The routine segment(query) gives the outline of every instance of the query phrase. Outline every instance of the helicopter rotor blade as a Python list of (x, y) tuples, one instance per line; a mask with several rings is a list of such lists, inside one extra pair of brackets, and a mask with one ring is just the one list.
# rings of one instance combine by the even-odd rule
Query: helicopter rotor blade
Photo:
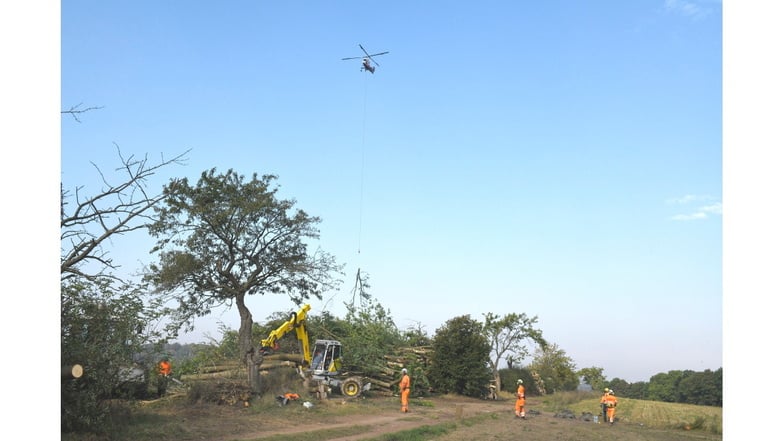
[(374, 62), (377, 66), (381, 66), (380, 65), (376, 60), (371, 57), (376, 56), (387, 54), (389, 52), (381, 52), (383, 53), (371, 54), (373, 55), (368, 55), (368, 58)]
[(366, 58), (364, 57), (346, 57), (348, 58), (343, 58), (340, 60), (348, 60), (357, 59)]
[(359, 46), (369, 59), (374, 62), (377, 66), (381, 66), (380, 65), (376, 60), (371, 57), (375, 56), (378, 56), (383, 55), (389, 53), (388, 51), (383, 52), (374, 54), (369, 54), (361, 44), (359, 44)]

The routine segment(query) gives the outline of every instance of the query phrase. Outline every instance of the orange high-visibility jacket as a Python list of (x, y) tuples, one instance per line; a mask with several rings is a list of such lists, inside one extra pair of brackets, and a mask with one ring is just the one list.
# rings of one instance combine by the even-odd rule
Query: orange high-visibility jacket
[(401, 392), (410, 388), (410, 377), (406, 373), (402, 378), (399, 384), (399, 387)]
[(162, 375), (166, 376), (170, 375), (171, 371), (171, 366), (170, 362), (164, 360), (159, 363), (159, 373)]

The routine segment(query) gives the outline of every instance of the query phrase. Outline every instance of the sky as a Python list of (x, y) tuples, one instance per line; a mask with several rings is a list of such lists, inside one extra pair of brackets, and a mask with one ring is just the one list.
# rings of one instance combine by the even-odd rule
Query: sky
[[(126, 156), (171, 157), (190, 149), (188, 165), (159, 178), (190, 177), (212, 167), (278, 175), (282, 194), (297, 199), (299, 208), (322, 218), (320, 246), (346, 264), (346, 282), (339, 292), (313, 304), (315, 311), (341, 311), (358, 267), (369, 274), (372, 295), (390, 309), (402, 329), (420, 323), (431, 334), (455, 315), (516, 312), (537, 316), (545, 337), (560, 346), (580, 367), (601, 366), (607, 376), (638, 382), (671, 369), (724, 369), (726, 406), (730, 415), (740, 393), (764, 401), (753, 379), (761, 366), (775, 366), (781, 287), (780, 132), (783, 69), (776, 56), (781, 5), (770, 1), (492, 2), (488, 5), (430, 2), (225, 2), (213, 6), (191, 2), (94, 2), (43, 0), (0, 5), (0, 33), (6, 66), (0, 74), (4, 106), (0, 106), (6, 169), (0, 176), (6, 209), (0, 223), (8, 238), (3, 272), (7, 292), (26, 294), (5, 296), (5, 351), (34, 359), (59, 347), (59, 300), (44, 293), (59, 291), (57, 261), (59, 185), (97, 188), (94, 163), (108, 173), (118, 163), (117, 148)], [(42, 381), (9, 384), (9, 394), (57, 414), (57, 399), (41, 401), (27, 389), (58, 390), (48, 362), (32, 364), (28, 376)], [(113, 242), (129, 272), (150, 259), (143, 236)], [(237, 326), (234, 311), (218, 311), (199, 323), (193, 342), (215, 332), (216, 322)], [(282, 299), (264, 295), (251, 304), (256, 322), (275, 311), (294, 309)], [(359, 62), (340, 59), (360, 55), (359, 43), (373, 53), (385, 51), (375, 74), (359, 71)], [(79, 123), (60, 112), (74, 106), (101, 108), (81, 115)], [(740, 427), (728, 418), (723, 433), (731, 440)], [(34, 415), (27, 413), (8, 420), (22, 422)]]
[[(321, 219), (319, 246), (345, 265), (342, 288), (312, 301), (313, 313), (327, 310), (342, 317), (358, 269), (367, 274), (371, 295), (389, 309), (399, 328), (418, 327), (432, 335), (451, 318), (468, 314), (481, 321), (483, 313), (535, 315), (545, 338), (565, 351), (578, 368), (600, 366), (607, 377), (641, 382), (668, 370), (715, 370), (722, 366), (722, 5), (719, 1), (652, 1), (628, 2), (378, 2), (115, 2), (67, 1), (61, 7), (61, 109), (99, 107), (74, 119), (64, 115), (61, 122), (61, 180), (67, 189), (97, 190), (97, 168), (110, 173), (119, 163), (118, 154), (170, 158), (187, 151), (187, 165), (168, 168), (149, 184), (156, 189), (173, 177), (188, 177), (193, 183), (207, 169), (276, 175), (281, 197), (296, 199), (298, 207)], [(152, 239), (141, 234), (113, 240), (115, 259), (129, 272), (151, 261)], [(218, 323), (239, 328), (236, 309), (218, 308), (178, 341), (186, 343), (219, 336)], [(255, 295), (248, 304), (256, 321), (263, 322), (272, 312), (296, 310), (287, 298)], [(341, 59), (364, 55), (359, 44), (371, 53), (385, 52), (374, 74), (360, 70), (360, 60)]]

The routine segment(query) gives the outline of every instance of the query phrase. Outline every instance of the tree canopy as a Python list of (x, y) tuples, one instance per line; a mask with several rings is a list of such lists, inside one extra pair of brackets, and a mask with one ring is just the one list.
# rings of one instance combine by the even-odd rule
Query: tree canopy
[(603, 374), (604, 369), (600, 367), (592, 367), (588, 368), (583, 368), (577, 371), (576, 373), (579, 379), (583, 380), (585, 383), (590, 385), (593, 390), (602, 390), (606, 385), (606, 379), (604, 373)]
[(250, 181), (230, 168), (226, 173), (218, 173), (213, 169), (204, 172), (194, 186), (186, 179), (174, 179), (164, 188), (162, 205), (156, 207), (157, 219), (149, 225), (150, 234), (158, 240), (152, 252), (159, 254), (159, 263), (149, 266), (148, 277), (163, 295), (175, 300), (179, 306), (173, 311), (172, 332), (176, 334), (182, 327), (193, 330), (193, 320), (210, 312), (213, 307), (223, 304), (235, 304), (240, 316), (239, 346), (243, 357), (252, 356), (254, 349), (252, 338), (252, 314), (245, 302), (247, 295), (279, 294), (288, 296), (297, 306), (310, 297), (321, 299), (324, 292), (335, 287), (342, 269), (331, 255), (318, 248), (310, 252), (308, 245), (319, 239), (318, 219), (295, 207), (296, 200), (278, 199), (277, 176), (253, 174)]
[(501, 390), (502, 386), (499, 366), (502, 359), (506, 359), (509, 364), (519, 363), (530, 353), (525, 343), (530, 342), (542, 347), (547, 344), (542, 336), (542, 332), (534, 327), (539, 318), (535, 316), (530, 318), (524, 313), (508, 313), (502, 317), (490, 312), (484, 314), (483, 332), (490, 345), (490, 362), (496, 387)]
[(482, 323), (472, 319), (469, 314), (451, 319), (436, 331), (433, 341), (433, 354), (428, 377), (437, 391), (449, 392), (476, 397), (483, 397), (492, 378), (492, 374), (488, 364), (488, 359), (491, 348), (489, 343), (484, 334)]
[(575, 374), (576, 367), (572, 359), (568, 357), (565, 351), (559, 348), (557, 344), (550, 344), (545, 347), (538, 349), (530, 366), (531, 370), (537, 373), (543, 382), (548, 393), (559, 391), (568, 391), (575, 390), (580, 382), (576, 373)]

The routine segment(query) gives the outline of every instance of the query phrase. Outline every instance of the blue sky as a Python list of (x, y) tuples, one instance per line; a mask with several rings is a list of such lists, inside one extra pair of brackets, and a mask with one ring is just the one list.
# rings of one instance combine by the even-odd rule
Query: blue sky
[[(103, 107), (61, 122), (61, 180), (67, 188), (95, 188), (97, 175), (90, 161), (108, 172), (118, 164), (116, 144), (124, 155), (171, 157), (190, 149), (187, 166), (169, 168), (152, 187), (182, 175), (194, 180), (206, 169), (278, 175), (281, 196), (295, 198), (299, 208), (322, 218), (320, 246), (346, 265), (343, 288), (311, 303), (315, 313), (325, 309), (342, 316), (358, 267), (369, 275), (370, 293), (391, 311), (401, 329), (420, 325), (431, 335), (450, 318), (466, 314), (523, 312), (539, 318), (538, 327), (581, 367), (602, 366), (607, 377), (639, 382), (671, 369), (714, 370), (722, 366), (722, 2), (652, 0), (628, 2), (266, 2), (125, 2), (65, 1), (61, 7), (61, 107)], [(137, 236), (115, 241), (115, 256), (129, 272), (150, 261), (151, 240)], [(218, 309), (182, 342), (203, 341), (205, 334), (218, 337), (217, 322), (238, 328), (237, 311)], [(256, 321), (295, 307), (283, 298), (256, 295), (250, 305)], [(360, 60), (340, 60), (362, 54), (359, 43), (372, 53), (386, 51), (375, 74), (360, 71)]]

